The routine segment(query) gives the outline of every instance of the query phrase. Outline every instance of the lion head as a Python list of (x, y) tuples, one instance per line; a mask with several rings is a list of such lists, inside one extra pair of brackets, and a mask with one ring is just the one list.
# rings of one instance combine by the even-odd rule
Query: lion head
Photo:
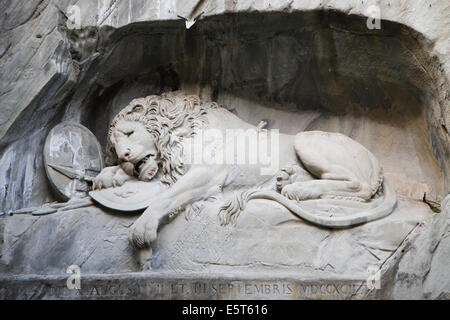
[(207, 109), (217, 107), (216, 103), (204, 103), (198, 96), (190, 95), (177, 91), (132, 100), (129, 105), (116, 115), (111, 124), (108, 135), (108, 139), (112, 150), (117, 156), (119, 163), (126, 164), (128, 171), (138, 176), (140, 180), (147, 181), (151, 180), (160, 169), (162, 171), (161, 182), (172, 185), (180, 175), (184, 174), (184, 166), (182, 160), (182, 137), (192, 137), (206, 122)]

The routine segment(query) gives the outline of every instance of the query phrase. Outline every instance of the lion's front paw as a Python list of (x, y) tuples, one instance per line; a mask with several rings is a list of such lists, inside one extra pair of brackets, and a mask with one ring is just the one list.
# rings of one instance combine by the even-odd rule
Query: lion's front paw
[(157, 237), (158, 221), (144, 216), (143, 216), (136, 220), (132, 226), (130, 231), (129, 238), (130, 243), (137, 249), (145, 248), (149, 248), (154, 241), (156, 241)]
[(98, 189), (99, 190), (104, 188), (108, 188), (113, 186), (113, 179), (116, 173), (117, 169), (117, 167), (108, 167), (103, 169), (97, 177), (93, 180), (93, 188), (94, 190)]
[(128, 175), (125, 171), (120, 168), (119, 168), (115, 174), (112, 181), (112, 186), (114, 187), (118, 187), (123, 185), (126, 181), (130, 180), (130, 175)]
[(108, 167), (103, 169), (101, 173), (93, 180), (93, 190), (99, 189), (98, 190), (106, 188), (117, 187), (122, 186), (126, 181), (130, 179), (130, 177), (124, 170), (119, 167)]

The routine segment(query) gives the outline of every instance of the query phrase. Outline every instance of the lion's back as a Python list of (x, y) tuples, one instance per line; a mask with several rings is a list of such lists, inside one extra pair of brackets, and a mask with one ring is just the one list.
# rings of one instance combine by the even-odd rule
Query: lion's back
[(222, 107), (217, 107), (219, 108), (210, 109), (207, 115), (208, 123), (208, 128), (227, 129), (245, 129), (254, 128), (256, 127), (248, 123), (241, 119), (233, 113)]

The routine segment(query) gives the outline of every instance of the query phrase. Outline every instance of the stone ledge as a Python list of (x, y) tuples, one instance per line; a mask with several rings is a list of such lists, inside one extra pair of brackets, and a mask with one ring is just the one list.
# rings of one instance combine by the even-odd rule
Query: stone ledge
[(0, 299), (161, 299), (269, 299), (363, 299), (368, 297), (370, 293), (366, 283), (366, 279), (362, 277), (326, 277), (320, 278), (304, 276), (299, 277), (285, 276), (274, 277), (273, 275), (268, 276), (236, 275), (212, 275), (198, 274), (178, 275), (130, 273), (128, 274), (94, 275), (81, 275), (81, 290), (71, 290), (67, 288), (67, 281), (69, 276), (53, 276), (33, 275), (6, 277), (0, 277)]

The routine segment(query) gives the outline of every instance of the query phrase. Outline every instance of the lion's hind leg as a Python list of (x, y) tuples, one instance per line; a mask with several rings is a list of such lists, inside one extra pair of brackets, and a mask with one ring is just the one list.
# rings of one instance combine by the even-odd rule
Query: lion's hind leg
[(345, 198), (363, 201), (370, 199), (371, 195), (370, 185), (361, 181), (345, 168), (334, 165), (328, 167), (326, 172), (324, 167), (322, 173), (318, 179), (310, 181), (295, 182), (284, 187), (281, 192), (286, 197), (299, 201), (312, 199), (329, 198)]
[(365, 201), (369, 200), (373, 194), (369, 178), (373, 169), (371, 161), (367, 151), (359, 144), (353, 140), (343, 135), (334, 133), (314, 132), (304, 132), (296, 135), (295, 140), (294, 147), (299, 158), (305, 169), (313, 175), (316, 180), (304, 182), (300, 182), (285, 186), (281, 193), (290, 198), (296, 198), (300, 200), (327, 198), (344, 198)]
[(344, 198), (364, 201), (365, 199), (359, 196), (361, 188), (360, 183), (356, 181), (321, 180), (323, 179), (303, 182), (298, 182), (287, 185), (281, 191), (282, 195), (292, 200), (301, 201), (314, 199), (337, 198)]

